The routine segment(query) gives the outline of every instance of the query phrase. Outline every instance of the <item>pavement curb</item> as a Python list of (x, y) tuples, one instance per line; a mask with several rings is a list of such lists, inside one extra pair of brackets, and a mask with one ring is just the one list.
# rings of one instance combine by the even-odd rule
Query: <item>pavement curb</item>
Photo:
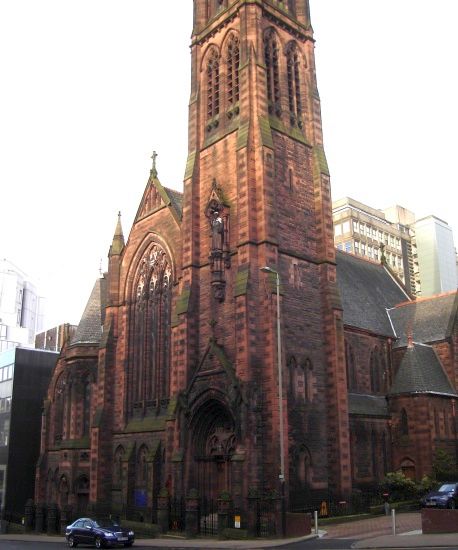
[[(140, 539), (136, 539), (135, 545), (151, 547), (172, 548), (183, 548), (196, 549), (205, 548), (210, 549), (215, 548), (238, 549), (251, 549), (283, 546), (316, 538), (318, 537), (313, 534), (305, 536), (285, 539), (271, 539), (267, 540), (263, 539), (241, 540), (194, 539), (168, 538)], [(44, 543), (62, 544), (66, 539), (62, 536), (56, 536), (17, 534), (4, 534), (0, 536), (0, 542), (5, 541), (39, 542)]]

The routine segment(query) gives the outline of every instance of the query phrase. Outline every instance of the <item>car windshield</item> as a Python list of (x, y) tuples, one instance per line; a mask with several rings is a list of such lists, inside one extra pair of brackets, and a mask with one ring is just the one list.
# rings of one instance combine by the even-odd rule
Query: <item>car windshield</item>
[(455, 487), (455, 485), (453, 484), (444, 484), (439, 488), (439, 492), (450, 492), (454, 491)]
[(102, 520), (93, 521), (95, 525), (101, 528), (106, 529), (118, 528), (119, 524), (114, 521), (110, 519), (104, 519)]

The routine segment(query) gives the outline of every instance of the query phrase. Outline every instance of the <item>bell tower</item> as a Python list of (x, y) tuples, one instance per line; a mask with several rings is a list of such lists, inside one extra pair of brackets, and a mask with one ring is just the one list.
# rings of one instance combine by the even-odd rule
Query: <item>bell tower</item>
[[(172, 391), (182, 397), (173, 446), (174, 456), (184, 457), (174, 463), (173, 482), (178, 493), (197, 488), (201, 493), (224, 490), (243, 500), (251, 490), (262, 492), (286, 490), (286, 499), (327, 489), (344, 496), (351, 488), (348, 413), (341, 304), (337, 292), (329, 173), (324, 150), (315, 68), (314, 43), (308, 0), (194, 0), (194, 21), (191, 50), (192, 78), (189, 111), (189, 152), (184, 181), (182, 269), (179, 298), (173, 332)], [(277, 348), (277, 310), (275, 278), (259, 270), (268, 265), (280, 280), (282, 403), (279, 407)], [(280, 455), (284, 453), (285, 479), (279, 481)], [(220, 455), (215, 441), (224, 441), (228, 450)], [(202, 464), (192, 463), (202, 455)]]

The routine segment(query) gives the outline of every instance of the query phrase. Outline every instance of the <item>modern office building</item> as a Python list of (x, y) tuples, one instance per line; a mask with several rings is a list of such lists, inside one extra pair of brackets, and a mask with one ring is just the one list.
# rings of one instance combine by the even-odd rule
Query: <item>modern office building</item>
[(351, 198), (346, 197), (333, 202), (334, 240), (337, 249), (370, 259), (376, 262), (380, 262), (383, 254), (386, 259), (386, 263), (405, 285), (410, 294), (416, 294), (415, 277), (415, 269), (413, 260), (412, 245), (408, 225), (415, 219), (413, 213), (401, 207), (393, 207), (389, 213), (393, 219), (397, 217), (397, 221), (391, 221), (385, 212), (373, 208)]
[(416, 246), (417, 260), (421, 281), (421, 296), (427, 296), (457, 290), (457, 284), (456, 255), (452, 230), (446, 222), (432, 215), (416, 221), (412, 228), (412, 240)]
[(0, 352), (19, 346), (34, 347), (35, 333), (42, 330), (43, 318), (43, 298), (39, 296), (37, 289), (25, 272), (6, 259), (1, 259), (0, 264)]
[(39, 456), (42, 407), (47, 388), (58, 357), (58, 353), (15, 347), (0, 354), (0, 518), (17, 520), (23, 516), (26, 501), (34, 496), (35, 467)]

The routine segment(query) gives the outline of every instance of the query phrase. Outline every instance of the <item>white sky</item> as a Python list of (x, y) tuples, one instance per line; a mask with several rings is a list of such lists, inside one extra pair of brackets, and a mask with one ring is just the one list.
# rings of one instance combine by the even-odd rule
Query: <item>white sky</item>
[[(48, 297), (49, 324), (78, 321), (98, 273), (101, 257), (104, 266), (120, 209), (126, 238), (148, 178), (153, 148), (157, 150), (159, 177), (164, 185), (181, 190), (187, 152), (187, 107), (189, 96), (189, 44), (192, 25), (192, 0), (167, 1), (147, 0), (0, 0), (0, 252), (39, 282), (41, 293)], [(422, 216), (434, 214), (453, 226), (456, 245), (458, 239), (457, 190), (458, 174), (457, 157), (458, 107), (457, 44), (458, 0), (311, 0), (312, 22), (315, 29), (318, 81), (322, 104), (325, 146), (332, 177), (333, 199), (348, 196), (380, 209), (398, 203)]]

